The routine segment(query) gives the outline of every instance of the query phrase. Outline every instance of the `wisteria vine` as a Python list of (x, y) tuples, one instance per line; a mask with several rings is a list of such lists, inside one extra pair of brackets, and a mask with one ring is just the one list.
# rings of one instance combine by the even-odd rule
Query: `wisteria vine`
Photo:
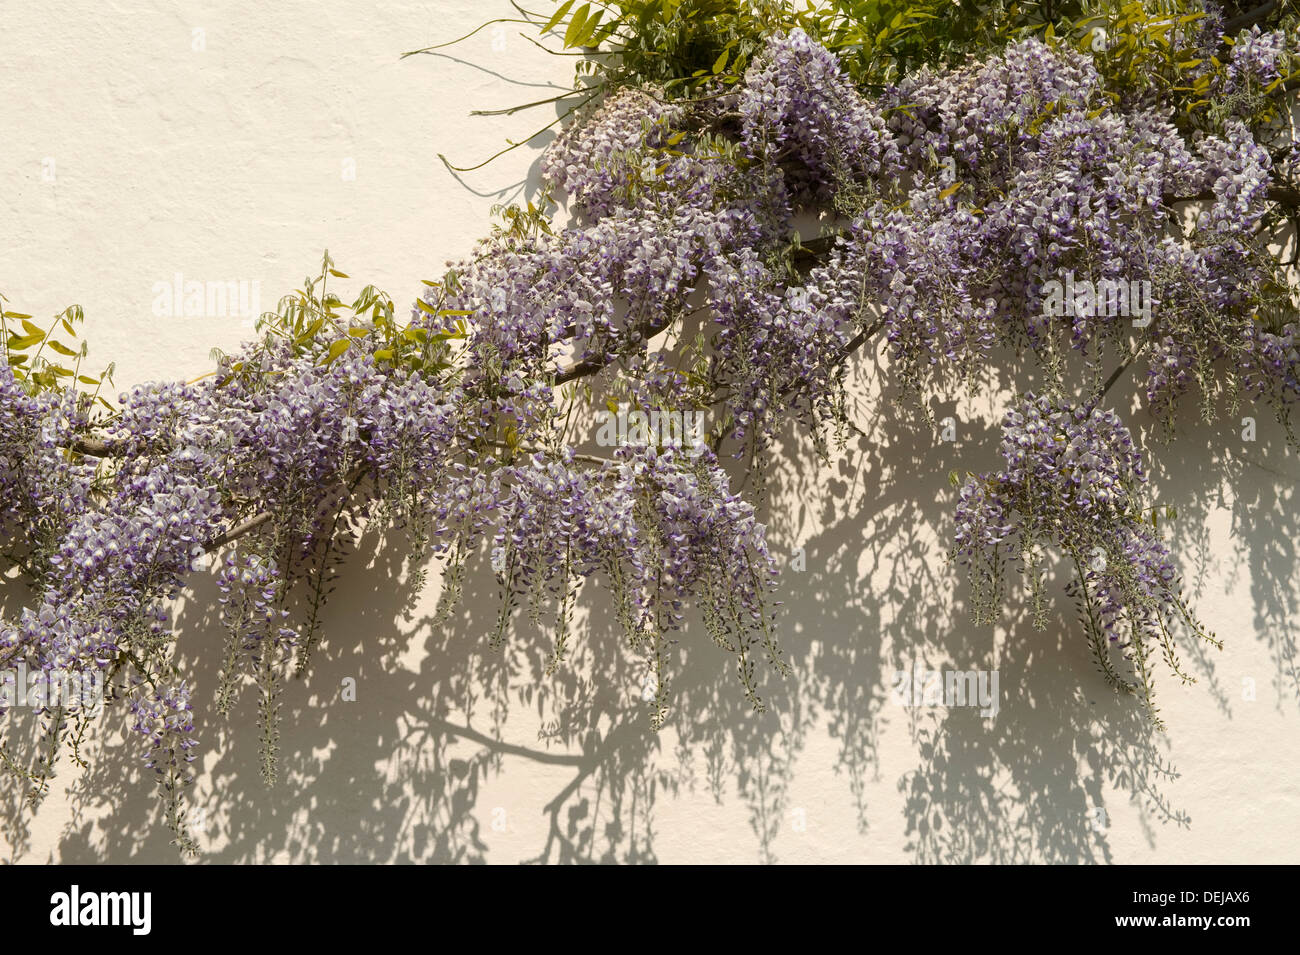
[[(851, 424), (843, 395), (853, 353), (882, 345), (906, 401), (987, 384), (986, 371), (1009, 349), (1034, 356), (1045, 376), (1036, 393), (1018, 397), (1003, 421), (1002, 471), (960, 479), (953, 556), (970, 568), (975, 618), (995, 619), (1009, 562), (1028, 574), (1039, 620), (1050, 553), (1067, 558), (1084, 631), (1107, 678), (1142, 698), (1154, 717), (1152, 662), (1161, 653), (1178, 676), (1177, 633), (1213, 640), (1182, 599), (1174, 559), (1154, 528), (1141, 455), (1118, 414), (1100, 405), (1120, 370), (1145, 362), (1144, 413), (1169, 423), (1183, 399), (1199, 394), (1207, 416), (1240, 399), (1271, 401), (1284, 421), (1300, 390), (1296, 308), (1286, 262), (1274, 251), (1280, 231), (1300, 213), (1287, 94), (1300, 58), (1295, 27), (1229, 36), (1216, 8), (1182, 3), (1171, 21), (1107, 22), (1108, 46), (1091, 34), (1031, 36), (970, 62), (926, 66), (872, 87), (802, 27), (771, 31), (738, 73), (707, 77), (682, 90), (628, 82), (585, 105), (545, 151), (541, 199), (509, 213), (470, 257), (427, 286), (407, 317), (372, 286), (346, 304), (329, 287), (341, 274), (331, 261), (259, 323), (260, 335), (197, 382), (138, 385), (112, 404), (82, 386), (101, 382), (41, 356), (54, 333), (6, 310), (6, 365), (0, 369), (0, 535), (32, 599), (0, 622), (0, 668), (104, 674), (110, 700), (126, 700), (178, 841), (188, 849), (183, 798), (196, 748), (189, 681), (177, 666), (170, 605), (191, 573), (216, 560), (226, 644), (217, 695), (221, 713), (249, 686), (259, 697), (263, 775), (275, 780), (278, 698), (286, 675), (307, 673), (339, 554), (361, 529), (399, 528), (412, 540), (415, 561), (441, 560), (440, 624), (451, 618), (471, 557), (486, 552), (502, 596), (489, 646), (510, 640), (519, 610), (551, 630), (553, 667), (563, 666), (583, 583), (597, 576), (611, 597), (628, 646), (653, 675), (649, 717), (656, 728), (671, 717), (674, 644), (692, 606), (717, 646), (734, 656), (741, 691), (759, 708), (756, 666), (785, 667), (776, 633), (775, 562), (761, 520), (763, 462), (777, 428), (793, 416), (821, 439)], [(645, 440), (602, 454), (570, 429), (575, 407), (588, 397), (659, 414), (706, 411), (712, 428), (701, 448)], [(4, 741), (4, 761), (41, 795), (63, 744), (76, 745), (101, 712), (46, 699), (28, 765)], [(1153, 22), (1179, 65), (1168, 82), (1122, 83)], [(823, 234), (800, 239), (795, 225), (819, 214)]]

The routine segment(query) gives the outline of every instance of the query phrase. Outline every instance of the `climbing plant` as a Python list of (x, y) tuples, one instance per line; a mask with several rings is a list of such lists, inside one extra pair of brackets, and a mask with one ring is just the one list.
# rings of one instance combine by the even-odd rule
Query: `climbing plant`
[[(1179, 641), (1216, 641), (1184, 599), (1160, 522), (1174, 511), (1149, 497), (1144, 459), (1108, 392), (1126, 372), (1140, 380), (1141, 414), (1166, 423), (1193, 397), (1208, 419), (1244, 401), (1269, 401), (1284, 423), (1299, 392), (1293, 228), (1300, 213), (1291, 97), (1300, 63), (1296, 16), (1282, 3), (1235, 11), (1192, 0), (1063, 3), (837, 2), (801, 5), (675, 0), (574, 4), (513, 18), (534, 41), (578, 61), (575, 89), (547, 101), (559, 130), (540, 158), (545, 187), (526, 204), (509, 208), (469, 257), (425, 285), (410, 309), (368, 285), (349, 304), (336, 289), (350, 278), (330, 259), (259, 321), (256, 337), (196, 381), (138, 384), (113, 401), (86, 367), (75, 306), (44, 325), (4, 304), (5, 367), (0, 370), (0, 538), (31, 599), (0, 622), (0, 669), (101, 675), (108, 703), (127, 707), (178, 843), (190, 850), (184, 796), (197, 746), (191, 694), (215, 693), (221, 713), (245, 690), (259, 698), (263, 776), (276, 780), (278, 699), (286, 677), (308, 675), (332, 583), (357, 535), (397, 527), (413, 542), (413, 565), (441, 567), (438, 625), (449, 624), (472, 555), (486, 550), (502, 597), (482, 652), (510, 641), (520, 612), (546, 625), (553, 670), (566, 664), (576, 609), (596, 579), (614, 602), (625, 645), (652, 673), (646, 718), (656, 728), (672, 717), (676, 635), (691, 612), (736, 668), (737, 692), (762, 709), (757, 668), (784, 670), (774, 592), (777, 571), (761, 518), (774, 435), (793, 421), (829, 456), (856, 425), (844, 392), (855, 356), (881, 349), (888, 382), (924, 412), (933, 396), (987, 391), (1002, 356), (1019, 355), (1037, 369), (1037, 383), (1007, 402), (997, 472), (957, 475), (951, 556), (969, 571), (977, 621), (996, 618), (1010, 571), (1024, 575), (1041, 624), (1045, 575), (1058, 560), (1072, 576), (1080, 630), (1107, 680), (1138, 697), (1154, 720), (1157, 659), (1180, 678)], [(178, 663), (170, 600), (215, 559), (226, 640), (218, 686), (200, 688)], [(99, 726), (104, 708), (42, 696), (38, 740), (4, 739), (4, 762), (38, 800), (59, 756)], [(577, 431), (574, 420), (588, 411), (611, 416), (610, 442)], [(690, 666), (715, 666), (712, 654), (690, 646)]]

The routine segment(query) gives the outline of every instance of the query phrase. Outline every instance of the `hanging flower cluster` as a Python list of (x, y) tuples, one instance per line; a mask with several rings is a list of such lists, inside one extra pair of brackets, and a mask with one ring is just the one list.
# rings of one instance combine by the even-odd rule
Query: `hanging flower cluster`
[[(1004, 418), (1000, 451), (1006, 465), (1003, 470), (969, 479), (960, 490), (953, 555), (970, 570), (976, 619), (992, 620), (1001, 601), (1002, 580), (1008, 559), (1021, 563), (1033, 583), (1037, 626), (1045, 626), (1041, 587), (1046, 550), (1053, 547), (1068, 558), (1077, 574), (1073, 584), (1097, 661), (1109, 679), (1140, 694), (1151, 708), (1152, 686), (1149, 659), (1151, 647), (1158, 646), (1180, 677), (1172, 630), (1185, 624), (1193, 635), (1215, 641), (1195, 620), (1181, 598), (1171, 554), (1156, 533), (1140, 495), (1147, 479), (1133, 438), (1114, 413), (1094, 407), (1073, 406), (1029, 394)], [(1124, 677), (1118, 668), (1127, 663), (1136, 671), (1136, 681)]]

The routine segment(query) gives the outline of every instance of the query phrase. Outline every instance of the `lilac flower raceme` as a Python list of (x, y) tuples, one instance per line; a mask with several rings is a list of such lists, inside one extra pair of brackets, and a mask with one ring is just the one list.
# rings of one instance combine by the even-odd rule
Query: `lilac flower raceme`
[(194, 778), (189, 766), (197, 756), (193, 751), (196, 746), (189, 687), (185, 681), (165, 688), (159, 687), (135, 695), (131, 704), (132, 728), (146, 740), (148, 751), (144, 765), (157, 776), (165, 801), (169, 824), (182, 847), (193, 850), (195, 846), (185, 824), (185, 813), (181, 792)]
[(1263, 33), (1257, 24), (1251, 30), (1238, 36), (1233, 46), (1224, 92), (1229, 96), (1268, 86), (1286, 76), (1289, 53), (1287, 46), (1286, 34), (1280, 30)]
[(593, 219), (605, 218), (618, 207), (634, 206), (641, 177), (647, 173), (653, 178), (657, 162), (653, 152), (673, 135), (675, 126), (686, 117), (684, 105), (668, 102), (646, 91), (623, 90), (603, 102), (586, 121), (567, 126), (543, 155), (542, 173), (555, 187), (568, 193), (574, 206)]
[(787, 183), (794, 193), (830, 194), (879, 180), (887, 181), (899, 172), (898, 148), (879, 110), (857, 91), (844, 74), (836, 58), (798, 28), (785, 35), (773, 36), (747, 72), (737, 105), (743, 124), (742, 142), (748, 155), (765, 164), (779, 163), (789, 157), (797, 163)]
[[(1111, 680), (1142, 697), (1154, 716), (1149, 658), (1157, 646), (1178, 676), (1188, 679), (1179, 668), (1171, 630), (1178, 624), (1186, 625), (1192, 635), (1216, 642), (1191, 616), (1177, 588), (1177, 574), (1168, 548), (1155, 534), (1139, 495), (1147, 479), (1132, 437), (1113, 412), (1068, 404), (1029, 394), (1004, 417), (1001, 453), (1006, 465), (1002, 471), (970, 478), (960, 489), (953, 554), (971, 572), (975, 617), (986, 622), (995, 617), (1006, 562), (1013, 559), (1023, 564), (1034, 586), (1035, 619), (1040, 628), (1045, 624), (1040, 587), (1045, 548), (1057, 548), (1073, 565), (1081, 618), (1100, 666)], [(1125, 664), (1135, 672), (1131, 680), (1120, 672)]]

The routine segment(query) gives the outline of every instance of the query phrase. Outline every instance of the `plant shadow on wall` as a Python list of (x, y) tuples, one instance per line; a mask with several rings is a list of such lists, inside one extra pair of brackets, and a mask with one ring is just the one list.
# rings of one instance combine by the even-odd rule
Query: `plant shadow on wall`
[[(1265, 407), (1247, 402), (1209, 424), (1199, 420), (1187, 421), (1170, 440), (1151, 455), (1157, 481), (1170, 500), (1178, 502), (1179, 517), (1167, 529), (1174, 552), (1183, 555), (1186, 588), (1194, 601), (1210, 593), (1213, 587), (1233, 587), (1243, 573), (1249, 574), (1252, 635), (1267, 646), (1272, 672), (1268, 674), (1231, 674), (1220, 681), (1213, 672), (1213, 659), (1198, 659), (1198, 668), (1208, 674), (1201, 687), (1212, 694), (1225, 716), (1233, 715), (1232, 703), (1243, 696), (1242, 677), (1249, 677), (1260, 702), (1267, 700), (1280, 712), (1300, 704), (1300, 647), (1297, 643), (1295, 618), (1300, 607), (1300, 557), (1295, 550), (1300, 531), (1295, 505), (1295, 486), (1299, 480), (1295, 453), (1287, 447), (1285, 432)], [(1217, 552), (1212, 548), (1204, 517), (1217, 509), (1231, 514), (1231, 548)]]
[[(822, 500), (828, 511), (819, 520), (828, 529), (810, 541), (809, 551), (825, 555), (828, 571), (819, 578), (810, 573), (807, 603), (792, 602), (816, 634), (810, 692), (826, 710), (831, 730), (842, 741), (841, 764), (862, 752), (851, 735), (861, 714), (887, 724), (891, 713), (906, 725), (922, 762), (897, 781), (905, 800), (906, 851), (914, 861), (925, 863), (1016, 862), (1074, 863), (1112, 861), (1097, 809), (1104, 806), (1107, 786), (1126, 791), (1162, 822), (1185, 823), (1159, 789), (1170, 772), (1157, 747), (1158, 733), (1130, 699), (1116, 694), (1095, 670), (1077, 621), (1057, 613), (1042, 633), (1032, 627), (1026, 594), (1012, 592), (998, 629), (974, 626), (965, 616), (966, 588), (944, 556), (953, 531), (950, 468), (978, 466), (962, 446), (986, 450), (996, 445), (998, 412), (963, 421), (957, 442), (940, 438), (942, 418), (955, 413), (953, 404), (933, 405), (928, 425), (919, 406), (887, 395), (853, 417), (876, 423), (854, 454), (841, 464), (842, 483), (819, 488), (815, 470), (793, 464), (799, 456), (781, 453), (782, 498), (792, 501)], [(999, 671), (998, 712), (987, 721), (976, 706), (903, 707), (922, 698), (897, 699), (901, 675), (920, 672)], [(825, 607), (853, 606), (851, 595), (869, 594), (882, 625), (877, 639), (866, 626), (870, 615), (825, 616)], [(1055, 608), (1070, 606), (1059, 586), (1051, 593)], [(1003, 380), (991, 393), (1010, 394), (1011, 382)]]
[[(1107, 788), (1127, 792), (1138, 809), (1148, 844), (1156, 845), (1159, 825), (1191, 826), (1194, 822), (1162, 789), (1179, 775), (1146, 718), (1103, 682), (1092, 665), (1076, 618), (1056, 612), (1044, 632), (1036, 632), (1024, 614), (1007, 620), (998, 662), (1004, 690), (1001, 712), (992, 724), (984, 724), (965, 710), (944, 711), (914, 731), (923, 762), (899, 784), (907, 799), (909, 850), (922, 862), (1114, 861), (1105, 840)], [(1297, 704), (1297, 655), (1293, 621), (1298, 602), (1294, 543), (1300, 530), (1291, 506), (1294, 462), (1281, 429), (1263, 409), (1244, 403), (1240, 411), (1260, 422), (1257, 443), (1244, 443), (1230, 420), (1184, 422), (1150, 459), (1161, 462), (1152, 481), (1156, 499), (1177, 502), (1177, 516), (1165, 529), (1175, 554), (1180, 554), (1187, 592), (1193, 603), (1249, 573), (1255, 638), (1265, 641), (1275, 668), (1271, 681), (1278, 710)], [(1160, 694), (1207, 694), (1230, 719), (1237, 674), (1221, 678), (1208, 648), (1188, 641), (1179, 646), (1191, 658), (1194, 686), (1167, 681)], [(1214, 511), (1231, 513), (1233, 546), (1215, 555), (1207, 527)], [(1051, 588), (1051, 604), (1060, 610), (1071, 603), (1060, 586)], [(1250, 639), (1246, 625), (1230, 630), (1233, 641)], [(1023, 594), (1008, 605), (1027, 603)]]
[[(919, 408), (892, 395), (859, 400), (854, 420), (874, 422), (820, 469), (806, 435), (790, 427), (778, 437), (768, 484), (774, 552), (803, 552), (806, 570), (787, 568), (781, 585), (781, 640), (795, 671), (788, 679), (764, 671), (760, 686), (767, 712), (755, 714), (738, 690), (732, 663), (696, 625), (684, 629), (671, 673), (672, 716), (659, 734), (651, 730), (641, 693), (649, 670), (625, 645), (597, 576), (583, 586), (590, 609), (577, 628), (569, 661), (550, 675), (552, 626), (523, 623), (498, 653), (487, 646), (499, 599), (485, 553), (468, 567), (463, 603), (453, 619), (440, 625), (410, 581), (403, 540), (361, 536), (362, 548), (347, 559), (310, 675), (290, 682), (284, 697), (280, 782), (268, 790), (248, 738), (257, 733), (251, 686), (227, 724), (212, 706), (221, 642), (211, 581), (205, 579), (177, 613), (189, 650), (182, 665), (205, 691), (196, 702), (210, 734), (190, 820), (207, 862), (487, 862), (496, 847), (538, 862), (656, 862), (657, 806), (686, 791), (712, 793), (727, 809), (744, 804), (759, 860), (776, 861), (797, 845), (789, 789), (810, 733), (829, 732), (836, 742), (835, 768), (856, 803), (859, 830), (900, 824), (871, 812), (866, 793), (879, 774), (879, 735), (896, 722), (912, 735), (921, 763), (900, 778), (908, 852), (916, 862), (1110, 862), (1103, 811), (1110, 788), (1125, 792), (1143, 808), (1154, 841), (1160, 826), (1190, 823), (1161, 790), (1173, 771), (1144, 713), (1095, 674), (1076, 620), (1058, 611), (1042, 633), (1032, 628), (1023, 594), (1010, 594), (1003, 624), (995, 630), (965, 622), (965, 591), (944, 556), (951, 530), (951, 467), (972, 465), (961, 445), (985, 450), (996, 443), (995, 415), (970, 418), (956, 444), (945, 444)], [(115, 747), (91, 754), (91, 767), (72, 787), (73, 811), (55, 857), (62, 862), (177, 861), (129, 750)], [(988, 722), (972, 707), (906, 709), (890, 698), (896, 673), (914, 668), (1001, 671), (1000, 712)], [(1182, 475), (1180, 527), (1198, 528), (1218, 489), (1193, 492), (1222, 466), (1191, 455), (1170, 468)], [(1278, 574), (1256, 583), (1258, 619), (1283, 619), (1291, 565), (1280, 556), (1270, 566)], [(1247, 504), (1265, 492), (1238, 477), (1233, 484)], [(529, 789), (493, 794), (522, 769)], [(1203, 692), (1166, 683), (1163, 693)], [(345, 682), (355, 681), (355, 701), (346, 700)], [(1053, 607), (1070, 606), (1055, 586)], [(955, 406), (933, 405), (935, 421)]]

